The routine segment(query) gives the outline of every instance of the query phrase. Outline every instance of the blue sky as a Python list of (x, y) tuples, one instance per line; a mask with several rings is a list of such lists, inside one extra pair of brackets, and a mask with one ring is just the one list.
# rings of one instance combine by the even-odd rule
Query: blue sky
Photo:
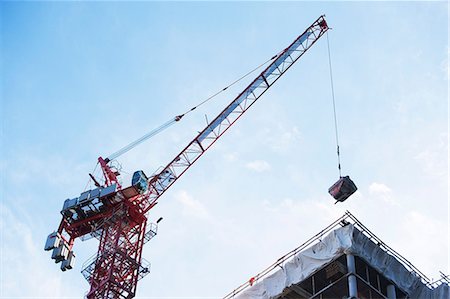
[[(158, 236), (145, 246), (144, 257), (152, 263), (152, 273), (138, 284), (138, 298), (210, 297), (218, 299), (349, 210), (377, 235), (431, 278), (439, 278), (439, 270), (449, 273), (448, 140), (448, 3), (442, 2), (138, 2), (55, 3), (51, 2), (1, 2), (1, 11), (1, 234), (1, 297), (82, 297), (89, 288), (80, 273), (82, 263), (96, 252), (96, 240), (76, 243), (77, 263), (75, 270), (62, 273), (42, 248), (47, 234), (56, 229), (60, 220), (59, 211), (65, 198), (77, 196), (84, 188), (99, 155), (106, 156), (174, 116), (186, 110), (285, 48), (321, 14), (326, 14), (331, 29), (330, 36), (342, 155), (343, 173), (351, 176), (359, 188), (359, 192), (343, 204), (335, 205), (326, 190), (338, 177), (336, 161), (326, 42), (324, 37), (238, 121), (162, 198), (149, 217), (152, 221), (164, 216)], [(201, 108), (180, 123), (119, 159), (123, 167), (125, 185), (129, 179), (126, 174), (142, 168), (148, 175), (170, 161), (203, 127), (205, 113), (211, 119), (250, 82), (246, 81)]]

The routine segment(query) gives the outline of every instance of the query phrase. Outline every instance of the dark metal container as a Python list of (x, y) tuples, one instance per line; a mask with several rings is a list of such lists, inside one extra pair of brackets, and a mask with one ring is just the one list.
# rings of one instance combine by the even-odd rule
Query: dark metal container
[(342, 177), (328, 189), (328, 191), (333, 198), (340, 202), (344, 201), (354, 193), (357, 189), (356, 185), (354, 183), (349, 177), (350, 176), (344, 176), (346, 177)]

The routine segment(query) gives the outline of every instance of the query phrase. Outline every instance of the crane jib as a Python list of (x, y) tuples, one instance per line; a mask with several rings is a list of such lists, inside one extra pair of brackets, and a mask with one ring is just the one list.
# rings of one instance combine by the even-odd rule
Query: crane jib
[(300, 47), (300, 45), (304, 43), (309, 37), (312, 33), (312, 32), (308, 30), (297, 39), (290, 47), (286, 49), (286, 51), (277, 58), (263, 73), (264, 76), (267, 77), (275, 71), (292, 53)]
[(278, 67), (286, 61), (286, 59), (304, 43), (312, 33), (312, 32), (308, 30), (304, 33), (289, 47), (265, 70), (223, 111), (212, 123), (207, 126), (201, 134), (197, 137), (198, 142), (201, 142), (209, 136), (235, 109), (247, 98), (252, 94), (254, 90), (264, 84), (266, 88), (270, 86), (269, 85), (266, 79), (276, 71)]
[(148, 198), (140, 204), (142, 211), (147, 212), (157, 202), (158, 198), (196, 162), (247, 110), (313, 45), (329, 28), (325, 20), (324, 16), (320, 16), (317, 20), (300, 35), (286, 48), (276, 55), (271, 58), (272, 62), (220, 113), (205, 128), (158, 174), (154, 176), (149, 182), (149, 191)]

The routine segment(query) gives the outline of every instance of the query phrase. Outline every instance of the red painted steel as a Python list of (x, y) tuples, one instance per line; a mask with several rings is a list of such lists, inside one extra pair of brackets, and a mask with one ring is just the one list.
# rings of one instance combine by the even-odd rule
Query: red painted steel
[(109, 186), (115, 183), (116, 184), (118, 185), (119, 189), (121, 188), (120, 184), (117, 178), (117, 176), (120, 174), (116, 171), (114, 171), (106, 164), (110, 162), (107, 158), (106, 160), (101, 157), (99, 157), (98, 160), (98, 162), (100, 165), (105, 178), (105, 185), (108, 186)]

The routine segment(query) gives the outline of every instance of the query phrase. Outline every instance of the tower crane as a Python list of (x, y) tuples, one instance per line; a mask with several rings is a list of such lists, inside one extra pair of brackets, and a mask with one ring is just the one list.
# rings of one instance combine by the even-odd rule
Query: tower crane
[[(126, 187), (122, 186), (118, 179), (119, 172), (111, 164), (112, 157), (97, 159), (105, 179), (102, 185), (90, 174), (97, 188), (83, 192), (78, 197), (65, 200), (61, 211), (62, 219), (57, 230), (48, 236), (44, 249), (52, 252), (52, 258), (56, 263), (60, 262), (62, 271), (72, 269), (74, 265), (75, 255), (72, 249), (75, 239), (93, 236), (100, 240), (97, 253), (85, 263), (82, 273), (91, 286), (86, 296), (88, 299), (105, 298), (132, 298), (136, 295), (137, 282), (149, 273), (149, 264), (142, 256), (143, 245), (157, 234), (157, 223), (147, 223), (148, 212), (157, 204), (159, 199), (224, 133), (308, 50), (329, 28), (324, 16), (321, 16), (315, 21), (285, 49), (271, 58), (271, 63), (221, 112), (170, 162), (161, 170), (149, 178), (142, 170), (136, 171), (133, 175), (131, 185)], [(184, 115), (174, 117), (173, 122), (179, 121)]]

